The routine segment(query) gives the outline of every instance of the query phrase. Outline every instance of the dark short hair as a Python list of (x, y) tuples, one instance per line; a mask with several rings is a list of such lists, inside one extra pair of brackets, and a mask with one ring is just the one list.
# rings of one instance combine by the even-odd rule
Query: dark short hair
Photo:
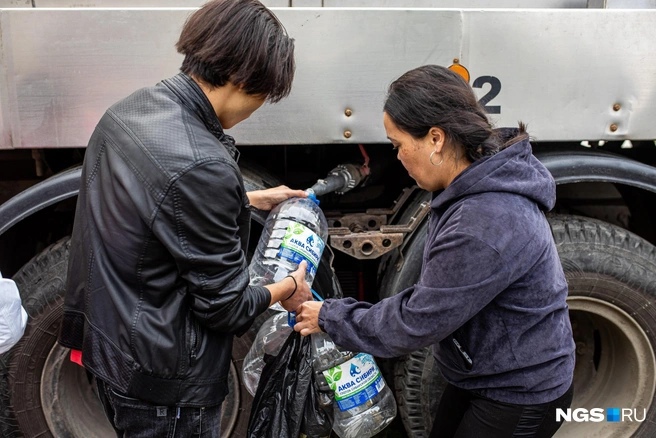
[(433, 126), (443, 129), (449, 141), (455, 145), (463, 148), (467, 159), (471, 162), (486, 156), (492, 155), (503, 148), (473, 90), (462, 77), (445, 67), (434, 65), (426, 65), (406, 72), (390, 85), (384, 106), (384, 110), (397, 127), (417, 139), (425, 137)]
[(288, 36), (283, 26), (274, 14), (257, 0), (214, 0), (205, 4), (187, 19), (176, 46), (178, 52), (185, 56), (180, 71), (195, 77), (212, 86), (219, 87), (229, 82), (243, 87), (247, 94), (265, 96), (270, 102), (276, 102), (290, 94), (295, 69), (294, 56), (294, 40)]

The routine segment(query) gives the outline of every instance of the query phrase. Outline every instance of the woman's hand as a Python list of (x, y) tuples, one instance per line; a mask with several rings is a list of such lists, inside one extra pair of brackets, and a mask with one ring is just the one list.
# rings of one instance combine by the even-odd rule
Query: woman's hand
[(303, 190), (294, 190), (284, 185), (273, 188), (262, 190), (247, 192), (247, 196), (251, 205), (256, 208), (262, 210), (270, 210), (280, 203), (292, 197), (307, 197), (307, 193)]
[(294, 326), (294, 330), (301, 333), (302, 336), (307, 336), (313, 333), (321, 332), (318, 321), (321, 308), (323, 306), (323, 302), (313, 301), (306, 301), (299, 306), (296, 310), (296, 323)]

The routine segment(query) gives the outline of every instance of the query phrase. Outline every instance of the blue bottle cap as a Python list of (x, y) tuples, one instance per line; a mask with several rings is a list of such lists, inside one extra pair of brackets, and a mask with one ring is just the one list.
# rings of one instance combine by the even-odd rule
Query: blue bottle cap
[(320, 202), (317, 198), (315, 193), (309, 193), (308, 195), (308, 199), (312, 200), (317, 205), (321, 204), (320, 203)]

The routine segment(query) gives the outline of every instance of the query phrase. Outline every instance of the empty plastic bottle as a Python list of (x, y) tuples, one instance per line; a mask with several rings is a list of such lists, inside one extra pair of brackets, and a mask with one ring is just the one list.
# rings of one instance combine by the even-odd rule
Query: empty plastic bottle
[(254, 396), (258, 386), (261, 374), (265, 364), (265, 355), (270, 356), (277, 356), (285, 342), (293, 330), (288, 324), (287, 314), (281, 306), (282, 312), (277, 312), (272, 316), (266, 320), (259, 330), (252, 345), (244, 359), (243, 374), (243, 381), (246, 388), (250, 394)]
[(365, 353), (356, 353), (339, 349), (327, 334), (321, 333), (312, 334), (313, 362), (314, 370), (320, 372), (335, 395), (335, 402), (333, 430), (342, 438), (369, 438), (380, 432), (392, 422), (396, 415), (396, 405), (392, 392), (386, 383), (373, 357)]
[(314, 194), (310, 193), (308, 198), (291, 198), (281, 203), (271, 211), (267, 219), (257, 247), (249, 266), (250, 282), (254, 285), (265, 285), (280, 281), (287, 275), (297, 269), (299, 263), (305, 259), (308, 263), (306, 277), (307, 283), (311, 286), (318, 267), (328, 234), (327, 222)]

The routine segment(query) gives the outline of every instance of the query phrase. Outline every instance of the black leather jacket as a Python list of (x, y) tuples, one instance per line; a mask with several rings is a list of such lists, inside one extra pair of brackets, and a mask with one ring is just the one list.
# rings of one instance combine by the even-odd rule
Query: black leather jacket
[(67, 347), (83, 350), (83, 366), (121, 393), (156, 404), (199, 407), (222, 403), (228, 391), (227, 378), (230, 364), (233, 335), (247, 331), (254, 318), (268, 308), (270, 293), (264, 287), (250, 287), (245, 255), (249, 232), (250, 215), (248, 201), (237, 162), (238, 152), (231, 137), (225, 135), (209, 102), (196, 83), (183, 73), (151, 87), (142, 89), (114, 105), (105, 113), (92, 135), (86, 152), (71, 244), (63, 324), (58, 342)]

